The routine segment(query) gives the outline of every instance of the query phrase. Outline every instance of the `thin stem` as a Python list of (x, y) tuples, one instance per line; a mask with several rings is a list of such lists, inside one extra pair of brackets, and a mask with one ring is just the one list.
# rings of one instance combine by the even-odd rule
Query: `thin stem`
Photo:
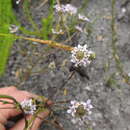
[(112, 37), (112, 44), (113, 56), (115, 60), (117, 69), (122, 77), (125, 81), (126, 83), (130, 85), (130, 83), (128, 75), (124, 72), (123, 67), (121, 63), (120, 59), (118, 55), (116, 46), (117, 40), (117, 36), (115, 28), (115, 6), (116, 0), (112, 0), (112, 19), (111, 23)]
[(67, 51), (72, 51), (73, 49), (74, 48), (67, 45), (64, 45), (50, 40), (44, 40), (32, 38), (24, 37), (21, 38), (27, 40), (28, 40), (41, 43), (42, 44), (46, 44), (52, 47), (53, 47), (66, 50)]
[(0, 102), (4, 103), (5, 104), (15, 104), (13, 102), (3, 101), (5, 100), (0, 100)]
[(52, 47), (62, 49), (68, 51), (72, 51), (73, 49), (73, 47), (59, 43), (54, 41), (48, 40), (44, 40), (33, 38), (26, 37), (22, 36), (12, 35), (14, 34), (0, 34), (0, 36), (11, 36), (17, 39), (22, 39), (31, 41), (36, 42), (43, 44), (46, 44)]

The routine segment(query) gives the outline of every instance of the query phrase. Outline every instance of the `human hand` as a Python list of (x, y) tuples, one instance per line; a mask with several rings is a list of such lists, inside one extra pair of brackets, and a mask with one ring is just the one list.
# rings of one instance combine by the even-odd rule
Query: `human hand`
[[(29, 99), (33, 97), (36, 98), (37, 96), (37, 95), (30, 93), (26, 91), (22, 91), (17, 89), (16, 87), (12, 86), (10, 87), (0, 88), (0, 94), (2, 95), (6, 95), (14, 97), (18, 102), (22, 102), (21, 101)], [(22, 112), (16, 109), (1, 109), (1, 108), (5, 107), (3, 108), (10, 108), (15, 106), (12, 104), (4, 104), (1, 102), (0, 101), (0, 130), (5, 130), (5, 126), (4, 126), (9, 118), (14, 117), (22, 113)], [(25, 120), (23, 119), (19, 119), (21, 120), (17, 122), (10, 130), (23, 130), (25, 126)], [(31, 130), (37, 130), (42, 122), (42, 120), (38, 118), (36, 118), (34, 122)], [(43, 112), (38, 115), (39, 116), (43, 119), (47, 117), (49, 113), (49, 111), (45, 111), (47, 112)], [(31, 115), (27, 115), (27, 120), (31, 118), (33, 116)], [(2, 99), (1, 97), (1, 100), (8, 101), (10, 102), (12, 100), (6, 99)], [(50, 105), (53, 103), (50, 101), (48, 101), (47, 104)]]

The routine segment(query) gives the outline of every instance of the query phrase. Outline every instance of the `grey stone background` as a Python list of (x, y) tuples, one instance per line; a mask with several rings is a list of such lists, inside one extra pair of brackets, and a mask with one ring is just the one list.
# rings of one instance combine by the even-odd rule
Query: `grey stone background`
[[(90, 18), (93, 23), (92, 25), (91, 36), (88, 36), (84, 34), (81, 34), (73, 38), (71, 42), (67, 43), (69, 45), (75, 46), (79, 44), (87, 44), (96, 54), (96, 58), (89, 67), (83, 69), (85, 73), (89, 76), (89, 80), (85, 77), (76, 72), (70, 81), (63, 87), (62, 86), (63, 82), (67, 79), (71, 72), (69, 71), (71, 64), (67, 62), (65, 66), (62, 65), (66, 61), (69, 61), (70, 54), (68, 52), (60, 51), (56, 49), (51, 49), (50, 53), (44, 55), (45, 52), (44, 50), (46, 46), (39, 44), (32, 44), (31, 42), (23, 40), (17, 40), (13, 46), (9, 60), (6, 72), (4, 76), (0, 78), (0, 85), (1, 87), (5, 86), (16, 85), (19, 89), (23, 89), (37, 94), (46, 96), (54, 101), (69, 100), (74, 100), (85, 101), (90, 98), (94, 107), (92, 115), (92, 121), (96, 124), (93, 126), (93, 130), (130, 130), (130, 86), (125, 83), (119, 73), (115, 65), (114, 59), (112, 55), (111, 40), (111, 0), (89, 0), (88, 6), (81, 12)], [(130, 73), (130, 3), (124, 5), (122, 4), (126, 2), (122, 0), (116, 0), (116, 29), (118, 38), (117, 45), (118, 53), (126, 73)], [(86, 130), (87, 128), (72, 124), (70, 121), (71, 117), (67, 115), (65, 110), (59, 112), (56, 116), (59, 121), (63, 126), (65, 130)], [(36, 1), (32, 3), (31, 12), (36, 23), (40, 25), (40, 18), (47, 15), (48, 4), (42, 7), (38, 8), (41, 4), (42, 1)], [(29, 29), (31, 29), (30, 26), (21, 12), (16, 14), (19, 20), (25, 26)], [(55, 130), (55, 128), (49, 125), (43, 124), (40, 130)], [(80, 7), (83, 0), (72, 0), (71, 2), (75, 7)], [(56, 68), (52, 70), (47, 67), (51, 62), (55, 62)], [(64, 89), (66, 89), (68, 93), (64, 96)], [(34, 67), (30, 73), (29, 72), (32, 64)], [(125, 8), (126, 9), (125, 13), (121, 10)], [(38, 62), (38, 57), (42, 57), (39, 61)], [(34, 72), (41, 71), (38, 73)]]

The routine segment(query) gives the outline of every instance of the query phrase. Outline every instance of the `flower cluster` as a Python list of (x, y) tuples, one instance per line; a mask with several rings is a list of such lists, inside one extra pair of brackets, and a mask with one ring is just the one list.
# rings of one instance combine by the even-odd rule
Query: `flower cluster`
[(80, 122), (78, 123), (83, 124), (83, 120), (84, 121), (90, 120), (90, 116), (92, 113), (91, 109), (93, 108), (92, 103), (91, 105), (91, 100), (89, 99), (88, 98), (87, 102), (82, 102), (84, 101), (79, 102), (74, 100), (75, 101), (71, 101), (71, 106), (69, 106), (69, 110), (68, 108), (67, 113), (72, 114), (70, 115), (74, 118), (71, 120), (74, 124), (78, 122)]
[[(70, 4), (62, 5), (63, 4), (59, 5), (57, 4), (53, 7), (57, 10), (55, 11), (58, 12), (67, 13), (71, 15), (76, 15), (78, 11), (78, 9), (74, 6)], [(90, 22), (90, 21), (87, 17), (82, 14), (79, 13), (78, 15), (78, 19), (83, 21)]]
[(77, 12), (77, 8), (73, 6), (71, 4), (61, 5), (57, 5), (59, 4), (55, 5), (55, 7), (53, 8), (55, 8), (57, 12), (68, 13), (72, 15), (76, 14)]
[(36, 104), (34, 104), (33, 99), (28, 99), (30, 100), (23, 100), (20, 104), (26, 115), (27, 114), (32, 114), (33, 115), (36, 110)]
[(92, 59), (96, 58), (95, 57), (95, 53), (94, 52), (87, 49), (87, 45), (82, 46), (80, 45), (76, 46), (78, 47), (74, 47), (74, 48), (71, 52), (72, 54), (71, 58), (71, 62), (75, 64), (75, 67), (82, 66), (86, 67), (87, 65), (91, 63)]

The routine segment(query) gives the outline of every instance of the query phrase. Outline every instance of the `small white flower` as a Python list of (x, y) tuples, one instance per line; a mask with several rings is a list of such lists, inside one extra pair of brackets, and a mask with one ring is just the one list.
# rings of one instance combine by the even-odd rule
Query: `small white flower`
[(62, 34), (63, 32), (63, 30), (61, 29), (58, 31), (57, 31), (52, 28), (52, 33), (55, 34)]
[(68, 108), (67, 113), (71, 114), (73, 117), (80, 116), (78, 117), (82, 116), (81, 117), (85, 115), (85, 114), (89, 114), (89, 111), (91, 114), (91, 110), (93, 107), (91, 103), (91, 100), (89, 99), (88, 98), (87, 102), (80, 101), (82, 102), (75, 101), (75, 100), (70, 102), (71, 104), (71, 106), (69, 106), (69, 110)]
[(122, 7), (124, 8), (121, 9), (122, 13), (126, 13), (127, 9), (126, 11), (126, 8)]
[(56, 67), (56, 65), (54, 61), (52, 61), (48, 66), (48, 68), (53, 69), (57, 68)]
[(65, 8), (65, 12), (70, 13), (68, 14), (75, 15), (77, 12), (77, 8), (73, 6), (70, 4), (66, 4)]
[(18, 31), (19, 27), (15, 25), (11, 25), (9, 28), (10, 33), (14, 33)]
[(79, 32), (83, 32), (83, 29), (79, 26), (75, 26), (75, 30), (76, 28)]
[(17, 4), (19, 4), (21, 0), (17, 0), (16, 3)]
[(53, 7), (55, 8), (57, 12), (68, 13), (72, 15), (76, 14), (77, 12), (77, 8), (71, 5), (72, 4), (61, 5), (63, 4), (59, 5), (58, 4)]
[(94, 52), (90, 51), (87, 49), (87, 45), (81, 46), (82, 45), (78, 45), (78, 47), (73, 47), (75, 48), (71, 51), (72, 55), (71, 58), (71, 62), (75, 64), (76, 67), (80, 66), (84, 66), (85, 67), (89, 64), (91, 63), (91, 58), (93, 54), (94, 56)]
[(130, 73), (128, 73), (128, 77), (130, 77)]
[(36, 104), (34, 104), (32, 99), (28, 99), (30, 100), (23, 100), (20, 104), (26, 115), (27, 114), (32, 114), (33, 115), (36, 110)]
[(57, 12), (63, 12), (64, 14), (65, 10), (65, 6), (63, 5), (59, 5), (57, 4), (53, 7), (55, 8)]
[(71, 114), (72, 118), (73, 117), (71, 121), (73, 122), (71, 123), (75, 123), (74, 124), (78, 122), (81, 126), (82, 125), (84, 121), (89, 120), (91, 120), (90, 116), (92, 113), (91, 109), (93, 108), (92, 103), (91, 105), (91, 101), (89, 98), (86, 102), (80, 101), (82, 102), (79, 102), (75, 100), (70, 102), (71, 105), (70, 105), (68, 110), (67, 111), (68, 114)]
[(90, 19), (89, 19), (85, 16), (81, 14), (78, 14), (78, 19), (81, 20), (88, 22), (90, 22)]

